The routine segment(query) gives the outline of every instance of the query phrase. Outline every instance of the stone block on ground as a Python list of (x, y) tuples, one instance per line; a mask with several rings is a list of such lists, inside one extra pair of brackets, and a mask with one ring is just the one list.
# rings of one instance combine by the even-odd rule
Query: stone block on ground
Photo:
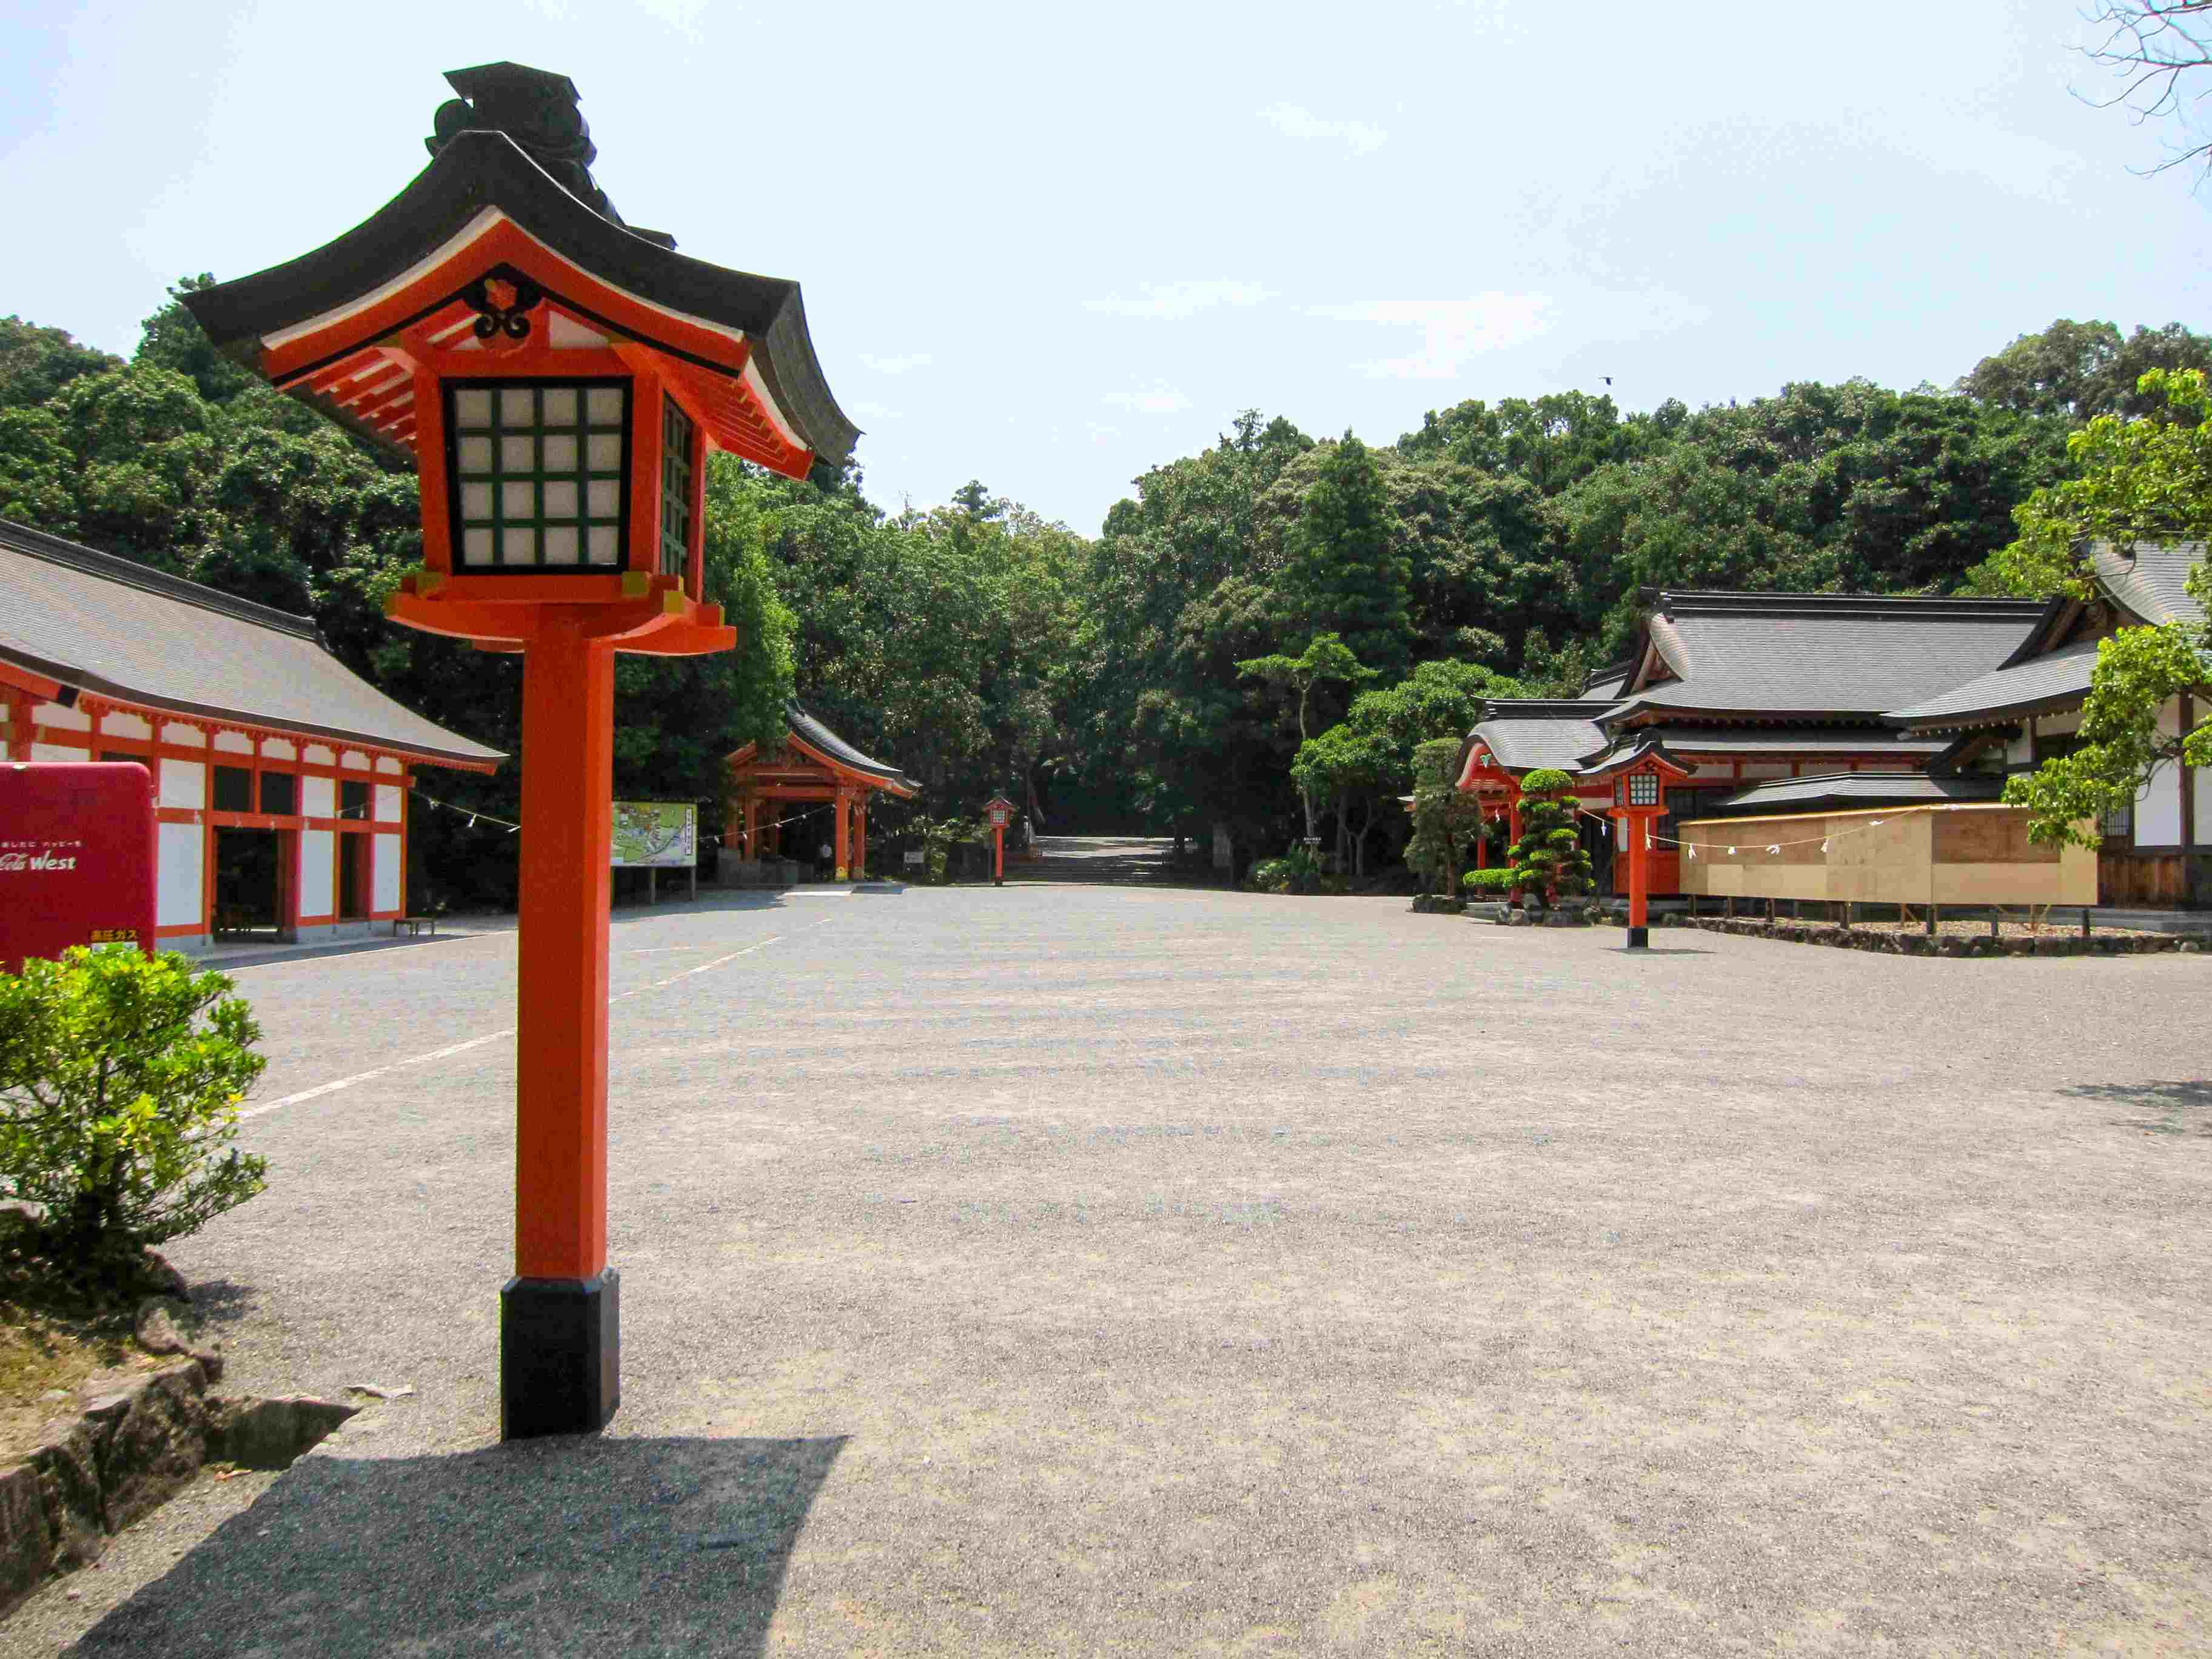
[(113, 1376), (95, 1379), (83, 1392), (86, 1417), (100, 1425), (95, 1431), (103, 1522), (109, 1534), (118, 1531), (186, 1485), (204, 1462), (205, 1376), (197, 1360), (187, 1358), (127, 1379)]
[(38, 1471), (27, 1459), (0, 1472), (0, 1616), (3, 1614), (45, 1578), (52, 1565), (54, 1553), (52, 1531), (46, 1518)]
[(37, 1473), (53, 1565), (83, 1565), (96, 1559), (105, 1547), (106, 1534), (100, 1488), (96, 1426), (87, 1419), (72, 1416), (48, 1425), (40, 1443), (27, 1460)]
[(207, 1445), (210, 1458), (259, 1470), (284, 1468), (360, 1410), (358, 1406), (302, 1395), (266, 1399), (216, 1400), (210, 1402)]
[(189, 1304), (166, 1297), (147, 1298), (138, 1308), (135, 1328), (136, 1340), (150, 1354), (183, 1354), (198, 1361), (210, 1384), (222, 1379), (224, 1364), (220, 1341), (206, 1328), (204, 1321)]

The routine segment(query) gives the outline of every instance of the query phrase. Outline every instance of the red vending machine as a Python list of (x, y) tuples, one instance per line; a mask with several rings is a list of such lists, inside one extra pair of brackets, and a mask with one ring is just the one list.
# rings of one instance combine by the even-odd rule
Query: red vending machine
[(70, 945), (134, 945), (151, 955), (155, 945), (155, 823), (152, 781), (145, 767), (133, 763), (69, 763), (0, 762), (0, 972), (18, 973), (26, 957), (56, 958)]

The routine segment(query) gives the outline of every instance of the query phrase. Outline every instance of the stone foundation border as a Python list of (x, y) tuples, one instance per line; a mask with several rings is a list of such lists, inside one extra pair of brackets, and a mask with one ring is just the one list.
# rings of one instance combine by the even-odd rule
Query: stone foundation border
[(148, 1371), (105, 1372), (82, 1385), (79, 1414), (52, 1421), (31, 1454), (0, 1470), (0, 1618), (47, 1580), (89, 1565), (104, 1553), (108, 1539), (183, 1489), (209, 1462), (264, 1469), (283, 1468), (359, 1410), (359, 1407), (301, 1396), (276, 1399), (209, 1396), (210, 1364), (190, 1355)]
[(1679, 915), (1652, 917), (1654, 925), (1690, 927), (1739, 936), (1909, 956), (1972, 957), (2036, 957), (2112, 956), (2202, 950), (2198, 941), (2173, 934), (2094, 933), (2087, 936), (2053, 929), (2032, 937), (1991, 937), (1944, 933), (1932, 938), (1922, 933), (1844, 927), (1837, 923)]

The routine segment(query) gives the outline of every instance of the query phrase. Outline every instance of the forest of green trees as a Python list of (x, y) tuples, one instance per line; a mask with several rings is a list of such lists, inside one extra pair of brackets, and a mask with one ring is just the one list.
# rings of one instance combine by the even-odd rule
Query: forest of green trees
[[(2155, 330), (2062, 320), (1994, 350), (1950, 389), (1804, 383), (1741, 404), (1629, 412), (1583, 392), (1457, 404), (1386, 445), (1319, 437), (1249, 410), (1204, 453), (1154, 466), (1088, 537), (970, 481), (942, 509), (890, 514), (869, 502), (857, 467), (831, 484), (779, 479), (718, 455), (708, 487), (708, 586), (743, 633), (737, 653), (694, 659), (621, 659), (616, 768), (618, 795), (702, 800), (703, 829), (720, 830), (719, 757), (779, 729), (781, 700), (794, 694), (860, 747), (898, 763), (924, 787), (912, 805), (878, 804), (872, 834), (890, 846), (912, 818), (968, 817), (993, 790), (1034, 791), (1052, 830), (1172, 832), (1227, 823), (1245, 860), (1279, 851), (1316, 821), (1370, 870), (1401, 850), (1414, 744), (1465, 733), (1485, 696), (1570, 695), (1629, 637), (1638, 588), (1657, 585), (1890, 592), (1946, 592), (2014, 538), (2013, 512), (2034, 489), (2068, 477), (2067, 436), (2098, 414), (2156, 415), (2136, 386), (2147, 368), (2212, 368), (2212, 339), (2176, 325)], [(384, 623), (381, 601), (420, 554), (415, 479), (214, 353), (172, 292), (127, 362), (79, 344), (63, 328), (0, 319), (0, 514), (315, 620), (333, 652), (397, 698), (453, 729), (513, 752), (520, 748), (518, 664)], [(514, 842), (457, 813), (418, 815), (416, 850), (431, 886), (460, 903), (513, 902)], [(519, 768), (486, 776), (427, 773), (439, 798), (507, 818), (519, 812)], [(1325, 672), (1311, 647), (1334, 634)]]

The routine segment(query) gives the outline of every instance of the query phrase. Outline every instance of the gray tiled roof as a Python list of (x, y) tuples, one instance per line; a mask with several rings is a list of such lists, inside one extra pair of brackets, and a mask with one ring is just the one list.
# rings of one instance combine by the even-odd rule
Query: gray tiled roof
[(2092, 550), (2091, 563), (2101, 585), (2123, 605), (2148, 623), (2202, 623), (2203, 611), (2185, 590), (2187, 573), (2205, 556), (2206, 544), (2198, 541), (2170, 544), (2137, 543), (2124, 549), (2101, 544)]
[(895, 787), (909, 793), (920, 787), (896, 768), (870, 757), (834, 732), (795, 701), (786, 703), (787, 727), (792, 734), (845, 765), (878, 778)]
[(1651, 639), (1679, 678), (1648, 688), (1620, 706), (1621, 714), (1647, 708), (1768, 714), (1854, 714), (1871, 716), (1937, 694), (1995, 669), (2023, 646), (2051, 607), (2041, 601), (2008, 599), (1891, 598), (1842, 595), (1691, 592), (1656, 593), (1648, 625)]
[(233, 720), (382, 748), (431, 761), (497, 763), (504, 755), (422, 719), (351, 672), (321, 646), (312, 623), (12, 523), (0, 520), (0, 658), (82, 691), (186, 715)]
[(2046, 705), (2077, 700), (2087, 695), (2098, 652), (2098, 641), (2087, 641), (1977, 678), (1923, 702), (1893, 711), (1887, 718), (1902, 727), (1917, 728), (1991, 721), (2020, 714)]
[(1936, 776), (1918, 773), (1832, 773), (1830, 774), (1767, 781), (1747, 787), (1723, 802), (1723, 810), (1808, 809), (1827, 805), (1857, 807), (1948, 801), (1988, 801), (2000, 798), (2003, 778), (1962, 775)]
[(1595, 720), (1613, 706), (1604, 701), (1497, 699), (1487, 701), (1471, 737), (1486, 745), (1499, 765), (1516, 773), (1546, 767), (1571, 771), (1577, 769), (1577, 757), (1605, 747), (1607, 739)]

